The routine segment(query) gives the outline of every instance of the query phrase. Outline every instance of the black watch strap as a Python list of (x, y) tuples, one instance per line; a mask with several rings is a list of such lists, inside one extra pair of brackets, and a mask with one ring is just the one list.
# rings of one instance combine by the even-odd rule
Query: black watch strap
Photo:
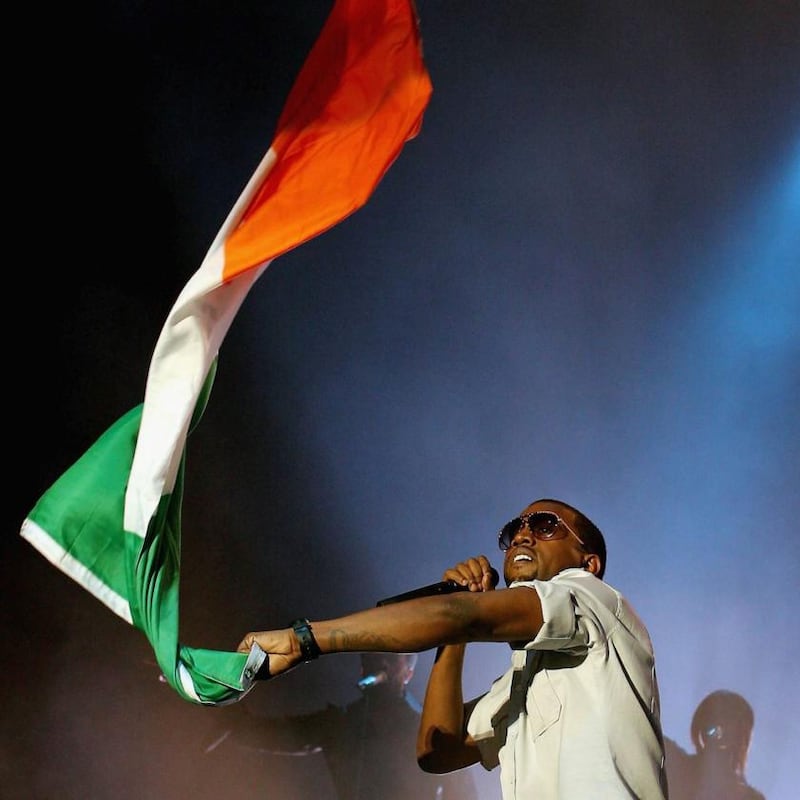
[(294, 631), (300, 646), (303, 661), (308, 662), (317, 659), (322, 653), (315, 639), (308, 619), (303, 618), (292, 621), (291, 626)]

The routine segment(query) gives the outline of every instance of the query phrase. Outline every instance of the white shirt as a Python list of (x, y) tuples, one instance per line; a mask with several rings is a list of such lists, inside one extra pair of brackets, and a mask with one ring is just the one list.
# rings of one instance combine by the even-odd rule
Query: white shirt
[(652, 646), (647, 629), (620, 593), (587, 571), (570, 567), (547, 581), (514, 582), (510, 588), (522, 586), (536, 590), (541, 598), (544, 622), (535, 639), (512, 651), (512, 666), (476, 703), (469, 716), (468, 730), (481, 751), (481, 762), (488, 770), (500, 765), (503, 800), (615, 800), (619, 798), (666, 800), (664, 758), (658, 691)]

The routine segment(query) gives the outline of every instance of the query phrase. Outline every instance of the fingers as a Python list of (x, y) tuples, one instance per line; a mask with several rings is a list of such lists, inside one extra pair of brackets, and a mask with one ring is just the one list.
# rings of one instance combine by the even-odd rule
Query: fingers
[(293, 668), (301, 662), (299, 650), (293, 646), (294, 636), (291, 629), (282, 630), (249, 632), (244, 636), (237, 647), (237, 653), (249, 654), (253, 645), (257, 645), (267, 656), (264, 664), (257, 675), (256, 680), (265, 680), (283, 673)]
[(291, 629), (249, 632), (243, 637), (236, 650), (241, 653), (248, 653), (254, 644), (259, 646), (264, 652), (288, 655), (293, 653), (292, 643), (294, 639)]
[(466, 560), (445, 571), (442, 580), (452, 580), (474, 592), (483, 591), (488, 591), (494, 588), (493, 583), (490, 562), (484, 554)]
[(256, 638), (258, 634), (252, 632), (246, 634), (237, 647), (237, 652), (246, 654), (250, 652), (252, 645), (256, 642)]

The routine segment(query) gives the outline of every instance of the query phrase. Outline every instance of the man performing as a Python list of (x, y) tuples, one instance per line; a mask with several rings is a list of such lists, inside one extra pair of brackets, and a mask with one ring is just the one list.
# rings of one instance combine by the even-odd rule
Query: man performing
[[(667, 796), (659, 702), (653, 650), (647, 630), (623, 595), (602, 580), (606, 559), (605, 540), (595, 525), (577, 509), (559, 500), (541, 499), (531, 504), (499, 532), (507, 589), (495, 590), (491, 564), (484, 554), (461, 562), (442, 575), (468, 591), (417, 598), (324, 621), (298, 620), (288, 629), (247, 633), (238, 646), (240, 653), (260, 648), (267, 656), (260, 673), (272, 678), (318, 656), (338, 652), (416, 652), (438, 647), (427, 686), (417, 739), (417, 762), (426, 772), (449, 772), (479, 762), (489, 770), (499, 765), (504, 800), (613, 800), (617, 798), (664, 800)], [(504, 642), (511, 646), (511, 667), (483, 696), (464, 704), (461, 676), (467, 642)]]

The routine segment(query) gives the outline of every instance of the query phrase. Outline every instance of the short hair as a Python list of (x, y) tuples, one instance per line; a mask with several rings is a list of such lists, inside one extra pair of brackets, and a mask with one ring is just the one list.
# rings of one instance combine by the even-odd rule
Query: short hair
[(535, 502), (550, 502), (570, 510), (574, 515), (575, 531), (584, 542), (584, 552), (595, 554), (599, 557), (601, 565), (596, 577), (602, 579), (606, 570), (607, 551), (604, 536), (600, 530), (583, 512), (571, 505), (561, 500), (550, 498), (543, 498)]

